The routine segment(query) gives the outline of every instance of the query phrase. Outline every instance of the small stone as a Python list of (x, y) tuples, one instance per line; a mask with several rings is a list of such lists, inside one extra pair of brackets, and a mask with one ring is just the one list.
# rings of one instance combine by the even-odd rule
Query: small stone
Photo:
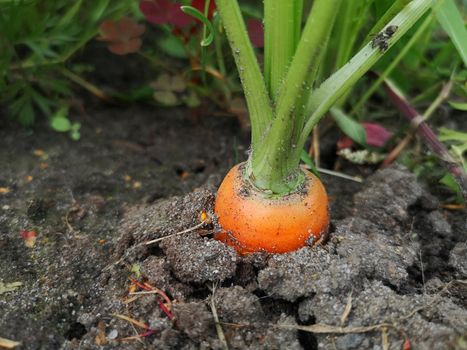
[(118, 336), (118, 331), (115, 329), (113, 329), (109, 331), (106, 336), (108, 338), (106, 339), (112, 340), (116, 339)]

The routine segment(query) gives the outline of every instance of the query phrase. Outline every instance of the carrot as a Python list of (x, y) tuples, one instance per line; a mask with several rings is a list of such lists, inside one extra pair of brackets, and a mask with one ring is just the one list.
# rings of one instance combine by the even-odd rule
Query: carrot
[(378, 35), (385, 38), (384, 48), (372, 41), (363, 46), (353, 57), (344, 53), (336, 67), (340, 67), (319, 85), (318, 79), (326, 78), (318, 68), (329, 55), (324, 51), (333, 31), (334, 23), (339, 23), (339, 6), (343, 3), (351, 3), (341, 0), (314, 0), (303, 26), (303, 0), (282, 1), (264, 0), (264, 63), (262, 71), (247, 32), (238, 0), (216, 0), (217, 8), (238, 69), (251, 121), (251, 149), (245, 172), (239, 165), (233, 168), (222, 183), (216, 199), (215, 210), (222, 230), (215, 237), (234, 247), (242, 254), (263, 250), (275, 253), (292, 251), (320, 239), (328, 227), (329, 221), (327, 195), (320, 181), (314, 176), (300, 168), (300, 155), (314, 127), (338, 101), (343, 102), (350, 87), (372, 67), (381, 56), (431, 8), (431, 0), (414, 0), (404, 7), (405, 3), (391, 9), (378, 21), (377, 26), (387, 23), (385, 28)]
[(246, 254), (258, 251), (265, 251), (273, 253), (283, 253), (292, 251), (304, 246), (309, 242), (318, 240), (327, 230), (329, 222), (328, 205), (328, 197), (322, 184), (316, 176), (306, 170), (302, 169), (306, 176), (306, 180), (302, 188), (284, 196), (268, 198), (263, 191), (255, 189), (245, 181), (242, 173), (243, 165), (239, 164), (232, 168), (223, 181), (218, 191), (215, 204), (215, 210), (221, 229), (215, 238), (235, 248), (241, 254)]

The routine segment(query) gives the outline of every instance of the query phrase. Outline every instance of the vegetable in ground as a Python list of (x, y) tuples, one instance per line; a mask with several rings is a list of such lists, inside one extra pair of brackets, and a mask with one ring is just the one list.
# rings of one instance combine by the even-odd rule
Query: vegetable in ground
[(281, 253), (295, 250), (303, 246), (311, 235), (311, 240), (307, 244), (313, 244), (313, 240), (326, 232), (329, 223), (328, 206), (328, 198), (324, 187), (319, 179), (310, 172), (303, 170), (307, 180), (303, 182), (303, 187), (296, 190), (287, 195), (276, 198), (269, 198), (251, 186), (247, 186), (242, 175), (246, 164), (240, 164), (231, 169), (218, 190), (215, 210), (219, 220), (219, 224), (224, 228), (228, 227), (234, 236), (224, 231), (217, 235), (217, 239), (221, 240), (236, 248), (240, 253), (249, 253), (257, 251), (259, 247), (267, 251)]
[[(379, 39), (384, 38), (384, 43), (369, 42), (351, 59), (317, 88), (313, 89), (332, 29), (342, 0), (314, 0), (303, 31), (301, 27), (303, 0), (264, 0), (265, 41), (264, 70), (262, 74), (249, 39), (237, 0), (215, 0), (233, 53), (249, 109), (252, 128), (252, 138), (251, 153), (246, 163), (233, 167), (221, 185), (215, 202), (215, 211), (222, 229), (217, 238), (236, 248), (241, 254), (263, 250), (275, 253), (289, 252), (320, 239), (327, 229), (329, 221), (327, 196), (321, 182), (300, 167), (300, 154), (313, 127), (342, 95), (436, 2), (432, 0), (412, 0), (380, 31)], [(388, 28), (392, 31), (390, 36), (386, 35)]]

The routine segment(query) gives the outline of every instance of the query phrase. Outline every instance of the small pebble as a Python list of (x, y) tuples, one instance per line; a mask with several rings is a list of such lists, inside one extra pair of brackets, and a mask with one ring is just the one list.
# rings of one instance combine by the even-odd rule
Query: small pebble
[(112, 340), (116, 339), (118, 335), (118, 331), (116, 329), (112, 329), (109, 333), (108, 331), (107, 337), (106, 335), (107, 339)]

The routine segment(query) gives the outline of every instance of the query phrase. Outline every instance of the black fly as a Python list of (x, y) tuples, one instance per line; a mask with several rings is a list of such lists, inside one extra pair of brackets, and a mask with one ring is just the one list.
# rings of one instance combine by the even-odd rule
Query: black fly
[(398, 26), (394, 25), (390, 25), (383, 31), (382, 31), (375, 35), (371, 42), (371, 47), (373, 48), (377, 48), (377, 47), (383, 52), (387, 50), (389, 46), (388, 41), (398, 29)]

